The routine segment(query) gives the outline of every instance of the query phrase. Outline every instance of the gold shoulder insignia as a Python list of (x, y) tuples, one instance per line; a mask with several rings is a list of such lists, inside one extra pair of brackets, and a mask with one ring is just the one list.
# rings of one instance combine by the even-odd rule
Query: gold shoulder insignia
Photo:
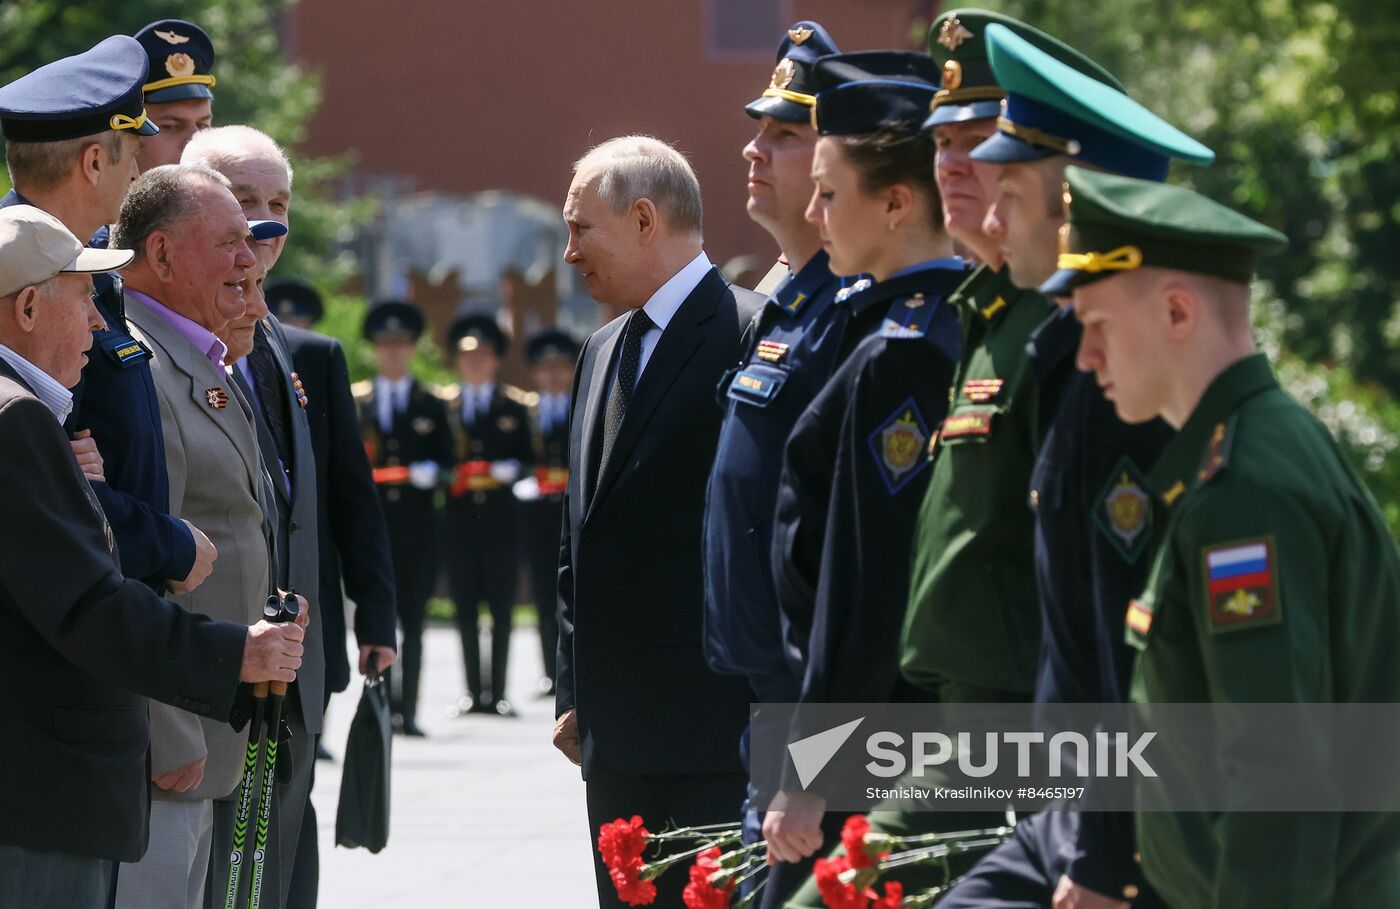
[(1216, 424), (1212, 432), (1209, 444), (1197, 472), (1196, 487), (1209, 481), (1228, 465), (1237, 418), (1232, 416), (1228, 421)]
[(801, 27), (788, 30), (788, 37), (792, 40), (795, 45), (801, 45), (814, 34), (814, 30), (806, 27)]
[(974, 37), (973, 33), (964, 26), (957, 17), (952, 17), (942, 24), (937, 42), (950, 51), (956, 50), (966, 39)]
[(528, 407), (531, 403), (533, 393), (507, 383), (503, 383), (500, 387), (507, 398), (517, 403)]
[(154, 30), (154, 34), (170, 44), (175, 45), (179, 45), (187, 43), (190, 39), (188, 36), (183, 36), (171, 31)]
[(373, 380), (362, 380), (354, 383), (351, 386), (352, 395), (358, 400), (364, 400), (370, 397), (373, 392)]
[(433, 384), (430, 388), (431, 392), (446, 404), (451, 405), (455, 405), (460, 402), (461, 394), (460, 385), (456, 384), (440, 385)]

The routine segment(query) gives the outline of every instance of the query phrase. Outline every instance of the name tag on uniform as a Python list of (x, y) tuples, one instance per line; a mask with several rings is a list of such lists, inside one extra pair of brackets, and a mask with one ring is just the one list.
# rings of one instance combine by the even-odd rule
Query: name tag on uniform
[(139, 341), (128, 335), (118, 335), (101, 341), (99, 345), (106, 356), (119, 368), (127, 368), (149, 359), (151, 355), (150, 351)]
[(946, 440), (969, 436), (985, 436), (990, 434), (992, 426), (993, 412), (989, 411), (974, 411), (950, 416), (945, 419), (939, 433), (941, 439)]
[(787, 374), (785, 370), (757, 364), (750, 364), (737, 372), (730, 383), (726, 394), (730, 399), (759, 406), (765, 406), (775, 398), (786, 380)]

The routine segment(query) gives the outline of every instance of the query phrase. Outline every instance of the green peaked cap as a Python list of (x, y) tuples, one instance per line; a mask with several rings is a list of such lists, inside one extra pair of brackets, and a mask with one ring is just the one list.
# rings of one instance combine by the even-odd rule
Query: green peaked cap
[(987, 27), (988, 55), (994, 74), (1008, 94), (997, 134), (978, 147), (972, 154), (973, 159), (1002, 164), (1066, 155), (1079, 162), (1120, 174), (1164, 181), (1172, 158), (1204, 165), (1213, 161), (1214, 153), (1118, 90), (1079, 71), (1048, 54), (1008, 28), (994, 24)]
[(1062, 296), (1083, 285), (1139, 267), (1157, 267), (1204, 274), (1248, 285), (1260, 255), (1282, 250), (1288, 240), (1283, 234), (1187, 188), (1073, 167), (1066, 168), (1066, 225), (1062, 230), (1059, 269), (1040, 289), (1045, 294)]
[(1055, 38), (1014, 18), (984, 9), (964, 8), (945, 12), (934, 21), (928, 37), (929, 54), (942, 71), (940, 90), (930, 104), (930, 115), (924, 124), (927, 129), (939, 124), (998, 117), (1005, 93), (993, 74), (987, 51), (986, 31), (989, 24), (1003, 26), (1067, 65), (1117, 88), (1123, 88), (1114, 76), (1094, 61)]

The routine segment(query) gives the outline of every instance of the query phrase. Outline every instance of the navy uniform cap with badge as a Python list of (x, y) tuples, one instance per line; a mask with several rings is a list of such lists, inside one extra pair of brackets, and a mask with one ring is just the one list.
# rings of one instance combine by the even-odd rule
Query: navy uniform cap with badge
[[(833, 377), (797, 421), (788, 441), (774, 542), (774, 558), (787, 582), (780, 591), (788, 647), (805, 670), (800, 699), (813, 702), (878, 702), (917, 699), (922, 696), (898, 676), (898, 636), (909, 578), (909, 540), (930, 469), (923, 452), (935, 427), (943, 420), (961, 346), (957, 316), (945, 301), (968, 275), (963, 260), (950, 256), (916, 263), (844, 295), (834, 303), (849, 312)], [(823, 135), (859, 136), (885, 130), (918, 136), (938, 77), (927, 55), (888, 51), (837, 55), (819, 60), (815, 124)]]
[[(438, 474), (448, 469), (452, 459), (452, 441), (444, 406), (435, 393), (411, 375), (392, 381), (381, 375), (352, 385), (359, 414), (361, 434), (385, 516), (396, 589), (396, 601), (403, 637), (399, 666), (402, 692), (395, 705), (397, 728), (406, 734), (422, 735), (416, 717), (423, 648), (422, 638), (427, 602), (439, 574), (438, 519), (435, 502)], [(362, 325), (363, 339), (375, 345), (413, 345), (423, 333), (426, 319), (416, 305), (400, 300), (380, 300), (367, 309)]]
[(264, 294), (269, 311), (284, 323), (309, 329), (322, 319), (324, 312), (324, 305), (320, 293), (308, 280), (298, 276), (287, 276), (268, 281), (264, 289)]
[[(169, 491), (159, 407), (149, 368), (150, 351), (126, 326), (120, 278), (114, 274), (96, 275), (94, 302), (107, 327), (95, 333), (81, 383), (74, 390), (74, 411), (65, 427), (71, 432), (88, 429), (101, 446), (107, 483), (94, 486), (121, 551), (124, 571), (161, 593), (167, 579), (185, 579), (195, 562), (194, 539), (182, 522), (169, 514)], [(141, 136), (155, 135), (160, 130), (145, 115), (142, 91), (148, 73), (146, 53), (133, 37), (113, 35), (85, 52), (47, 64), (0, 88), (0, 129), (8, 143), (52, 142), (117, 132)], [(22, 182), (0, 202), (0, 206), (26, 203)]]
[[(1148, 476), (1148, 487), (1164, 520), (1146, 588), (1126, 609), (1127, 636), (1138, 652), (1131, 697), (1139, 703), (1392, 703), (1400, 701), (1400, 667), (1392, 656), (1400, 630), (1400, 554), (1377, 504), (1324, 426), (1282, 388), (1263, 353), (1252, 353), (1222, 365)], [(1143, 812), (1136, 818), (1143, 864), (1147, 877), (1171, 905), (1273, 906), (1282, 905), (1386, 906), (1400, 904), (1400, 818), (1392, 814), (1289, 813), (1201, 815)], [(1191, 190), (1072, 168), (1068, 170), (1070, 231), (1051, 290), (1074, 290), (1093, 284), (1096, 298), (1128, 313), (1139, 300), (1117, 296), (1114, 281), (1147, 267), (1247, 286), (1259, 257), (1285, 247), (1283, 235)], [(1246, 800), (1256, 780), (1277, 776), (1276, 757), (1242, 734), (1227, 732), (1215, 757)], [(1331, 736), (1299, 735), (1296, 759), (1316, 765), (1316, 780), (1301, 774), (1296, 784), (1322, 786), (1334, 767)], [(1185, 345), (1223, 344), (1218, 321), (1206, 317)], [(1280, 862), (1282, 855), (1351, 857), (1348, 861)], [(1203, 309), (1228, 304), (1198, 296)]]
[(148, 80), (143, 86), (146, 104), (160, 104), (192, 99), (212, 99), (216, 77), (211, 73), (216, 55), (211, 39), (199, 26), (185, 20), (167, 19), (148, 24), (134, 36), (150, 58)]
[[(510, 636), (520, 549), (520, 504), (513, 493), (513, 486), (530, 468), (534, 456), (526, 392), (493, 378), (486, 385), (472, 385), (463, 380), (445, 391), (444, 397), (454, 440), (455, 465), (449, 482), (446, 513), (448, 535), (454, 556), (448, 560), (448, 578), (464, 653), (467, 693), (458, 710), (507, 715), (514, 713), (505, 697)], [(445, 335), (449, 358), (460, 364), (462, 356), (489, 350), (497, 359), (505, 355), (509, 341), (492, 313), (469, 313), (455, 320)], [(483, 683), (483, 663), (479, 648), (479, 609), (484, 600), (492, 616), (492, 643), (487, 688)]]
[[(819, 248), (808, 260), (789, 262), (758, 314), (740, 364), (723, 376), (717, 390), (725, 412), (707, 492), (704, 528), (705, 594), (704, 645), (707, 662), (715, 671), (746, 676), (761, 701), (793, 701), (800, 681), (784, 654), (770, 545), (785, 441), (795, 421), (831, 376), (848, 313), (831, 305), (842, 282), (830, 272), (828, 254)], [(768, 116), (805, 126), (810, 122), (817, 92), (816, 61), (837, 51), (834, 41), (819, 23), (803, 19), (787, 29), (778, 47), (778, 62), (767, 89), (744, 109), (752, 117)]]

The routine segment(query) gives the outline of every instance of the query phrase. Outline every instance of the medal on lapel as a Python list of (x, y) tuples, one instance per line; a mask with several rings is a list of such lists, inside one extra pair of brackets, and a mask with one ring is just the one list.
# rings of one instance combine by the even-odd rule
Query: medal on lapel
[(305, 409), (308, 403), (308, 397), (304, 390), (303, 384), (297, 372), (294, 371), (290, 374), (293, 381), (293, 386), (299, 403), (302, 409)]
[(212, 388), (206, 389), (205, 393), (207, 402), (210, 407), (217, 410), (221, 410), (227, 407), (229, 400), (228, 395), (220, 388)]

